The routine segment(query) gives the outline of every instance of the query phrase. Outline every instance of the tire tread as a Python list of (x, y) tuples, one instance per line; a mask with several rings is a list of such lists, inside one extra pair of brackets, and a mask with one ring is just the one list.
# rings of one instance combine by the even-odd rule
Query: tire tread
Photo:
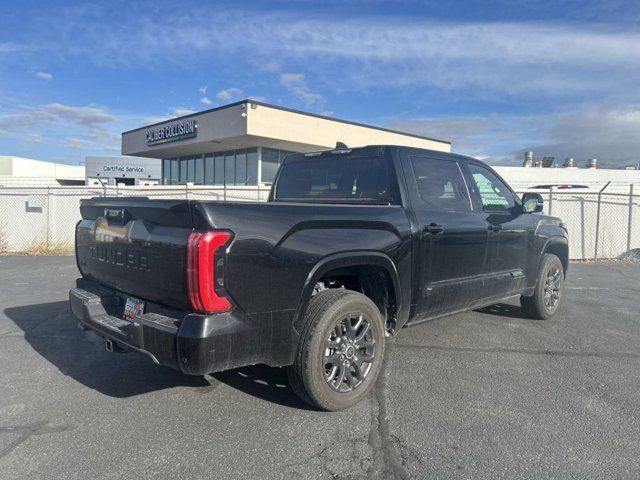
[[(304, 382), (313, 382), (312, 366), (308, 360), (309, 356), (310, 344), (318, 335), (317, 330), (325, 327), (321, 321), (324, 314), (336, 303), (351, 296), (357, 301), (365, 301), (376, 309), (375, 305), (369, 298), (358, 292), (341, 288), (339, 289), (327, 289), (320, 292), (311, 298), (303, 317), (303, 326), (301, 331), (300, 338), (293, 365), (288, 367), (287, 372), (290, 385), (294, 393), (305, 402), (324, 410), (333, 410), (342, 409), (332, 406), (331, 400), (322, 397), (317, 388), (312, 388)], [(382, 354), (384, 347), (382, 343)]]

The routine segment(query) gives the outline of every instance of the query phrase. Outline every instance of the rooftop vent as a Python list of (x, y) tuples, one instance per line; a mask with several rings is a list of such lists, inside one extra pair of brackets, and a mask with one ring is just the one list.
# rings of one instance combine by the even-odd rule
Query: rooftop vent
[(532, 167), (533, 165), (533, 152), (531, 151), (526, 151), (524, 155), (524, 158), (523, 167)]

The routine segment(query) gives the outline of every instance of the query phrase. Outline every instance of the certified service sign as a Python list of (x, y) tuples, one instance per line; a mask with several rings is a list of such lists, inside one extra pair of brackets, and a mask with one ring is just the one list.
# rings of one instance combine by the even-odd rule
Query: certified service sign
[(176, 122), (163, 127), (156, 128), (148, 130), (146, 135), (147, 145), (154, 145), (186, 139), (196, 137), (197, 133), (197, 122), (194, 120), (183, 120), (185, 121)]

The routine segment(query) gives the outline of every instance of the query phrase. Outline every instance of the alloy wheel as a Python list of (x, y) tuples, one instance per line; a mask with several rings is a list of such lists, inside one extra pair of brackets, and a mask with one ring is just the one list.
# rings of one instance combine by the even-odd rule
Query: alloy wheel
[(375, 356), (376, 344), (373, 329), (368, 319), (362, 314), (351, 314), (339, 320), (326, 338), (323, 358), (325, 378), (333, 390), (343, 393), (350, 392), (359, 387), (370, 372)]
[(547, 309), (552, 310), (555, 308), (559, 300), (561, 284), (560, 286), (560, 270), (556, 267), (552, 267), (549, 271), (545, 282), (544, 293), (544, 302)]

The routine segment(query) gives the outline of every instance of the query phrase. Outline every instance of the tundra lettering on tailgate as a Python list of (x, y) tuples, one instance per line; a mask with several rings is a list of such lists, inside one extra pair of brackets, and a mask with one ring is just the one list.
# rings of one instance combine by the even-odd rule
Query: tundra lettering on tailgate
[(148, 256), (137, 252), (124, 250), (116, 247), (97, 245), (91, 247), (90, 250), (91, 258), (100, 262), (123, 267), (149, 271), (150, 270)]

